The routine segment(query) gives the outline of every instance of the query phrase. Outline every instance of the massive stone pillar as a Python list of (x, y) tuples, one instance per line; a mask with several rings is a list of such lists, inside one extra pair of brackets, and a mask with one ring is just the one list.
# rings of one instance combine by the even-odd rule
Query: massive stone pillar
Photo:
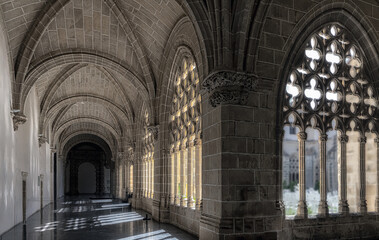
[(249, 239), (258, 238), (267, 239), (276, 238), (276, 230), (280, 229), (281, 214), (276, 193), (277, 159), (275, 152), (275, 100), (269, 92), (261, 90), (264, 86), (259, 86), (255, 75), (226, 71), (218, 71), (211, 74), (204, 80), (203, 85), (207, 91), (203, 96), (203, 137), (202, 141), (203, 153), (202, 176), (203, 196), (202, 213), (200, 225), (200, 239)]

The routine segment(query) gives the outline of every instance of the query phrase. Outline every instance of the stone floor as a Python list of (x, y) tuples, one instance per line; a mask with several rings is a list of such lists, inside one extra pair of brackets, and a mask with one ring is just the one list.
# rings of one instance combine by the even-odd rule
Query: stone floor
[(38, 212), (28, 218), (27, 225), (19, 224), (1, 236), (1, 240), (22, 240), (57, 239), (80, 240), (88, 239), (93, 240), (99, 239), (103, 240), (110, 239), (114, 240), (161, 239), (169, 240), (168, 239), (191, 240), (197, 238), (169, 224), (161, 224), (153, 220), (145, 221), (142, 219), (146, 216), (146, 212), (132, 209), (126, 204), (114, 199), (94, 199), (88, 196), (84, 197), (66, 197), (57, 203), (56, 207), (52, 204), (45, 207), (42, 212)]

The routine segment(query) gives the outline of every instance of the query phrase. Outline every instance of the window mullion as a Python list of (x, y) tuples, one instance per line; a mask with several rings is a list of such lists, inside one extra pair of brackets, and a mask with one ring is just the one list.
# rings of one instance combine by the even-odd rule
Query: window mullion
[(296, 218), (306, 218), (307, 216), (307, 211), (305, 182), (305, 143), (307, 136), (308, 135), (304, 132), (300, 132), (299, 134), (298, 132), (299, 155), (299, 192), (300, 196), (297, 211)]
[(319, 205), (318, 214), (320, 216), (327, 216), (328, 214), (328, 208), (326, 190), (326, 152), (327, 134), (321, 134), (319, 139), (320, 147), (320, 201)]
[(365, 147), (367, 139), (366, 137), (361, 137), (359, 138), (360, 148), (360, 158), (359, 162), (360, 168), (360, 201), (359, 212), (363, 214), (367, 213), (366, 191), (366, 179), (365, 160)]
[(345, 215), (349, 214), (349, 207), (347, 199), (347, 173), (346, 160), (347, 162), (346, 153), (347, 149), (346, 146), (348, 141), (348, 137), (345, 133), (339, 137), (340, 151), (340, 164), (339, 185), (340, 189), (339, 190), (340, 194), (339, 207), (339, 213)]

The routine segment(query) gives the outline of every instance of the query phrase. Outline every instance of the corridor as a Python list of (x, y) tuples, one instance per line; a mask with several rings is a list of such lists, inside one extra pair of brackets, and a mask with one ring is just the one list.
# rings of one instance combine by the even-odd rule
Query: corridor
[(0, 236), (0, 240), (44, 240), (59, 239), (82, 240), (88, 239), (93, 240), (99, 239), (104, 240), (110, 239), (115, 240), (163, 239), (167, 240), (169, 239), (188, 240), (196, 238), (171, 225), (158, 223), (152, 220), (146, 221), (142, 219), (147, 215), (144, 211), (136, 210), (129, 208), (129, 204), (114, 199), (106, 198), (91, 198), (88, 194), (87, 196), (71, 197), (62, 198), (55, 208), (52, 203), (45, 207), (42, 212), (39, 211), (28, 218), (26, 226), (22, 224), (17, 225), (9, 231)]

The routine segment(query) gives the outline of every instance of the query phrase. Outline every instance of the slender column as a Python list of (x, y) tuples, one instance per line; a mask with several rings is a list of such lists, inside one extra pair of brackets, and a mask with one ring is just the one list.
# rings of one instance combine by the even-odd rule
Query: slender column
[(174, 154), (174, 171), (173, 175), (174, 181), (174, 204), (178, 204), (179, 202), (178, 185), (178, 166), (179, 160), (178, 156), (179, 154), (178, 149), (174, 149), (174, 152), (171, 154)]
[(192, 207), (193, 203), (192, 188), (192, 181), (193, 177), (192, 168), (192, 158), (196, 156), (192, 156), (193, 143), (192, 141), (189, 145), (187, 159), (187, 184), (188, 182), (187, 191), (187, 197), (188, 195), (187, 203), (187, 207)]
[(346, 148), (348, 140), (348, 135), (344, 134), (339, 137), (340, 150), (340, 154), (339, 181), (339, 213), (345, 215), (349, 214), (349, 207), (347, 199), (347, 173), (346, 160), (347, 162), (346, 153), (347, 149)]
[(184, 187), (185, 189), (184, 174), (184, 163), (185, 145), (183, 144), (181, 145), (180, 156), (180, 163), (181, 161), (179, 172), (180, 170), (180, 202), (180, 206), (184, 206), (184, 200), (185, 192)]
[(323, 217), (327, 216), (328, 214), (328, 208), (326, 190), (326, 150), (327, 134), (321, 134), (319, 139), (320, 147), (320, 201), (318, 211), (318, 216)]
[(170, 174), (171, 178), (170, 185), (171, 183), (171, 187), (170, 202), (173, 204), (175, 204), (175, 192), (176, 194), (175, 185), (175, 170), (174, 166), (175, 158), (175, 154), (172, 149), (170, 152), (171, 170)]
[(308, 135), (304, 132), (299, 132), (298, 134), (299, 150), (299, 186), (300, 196), (297, 211), (296, 218), (307, 218), (307, 207), (306, 203), (305, 184), (305, 141)]
[(360, 197), (359, 212), (362, 214), (366, 214), (367, 212), (367, 203), (365, 198), (366, 196), (366, 183), (365, 178), (366, 180), (365, 159), (365, 147), (367, 139), (366, 137), (361, 137), (359, 138), (360, 148), (360, 162), (359, 160), (360, 168)]
[(376, 185), (377, 187), (376, 196), (375, 211), (378, 212), (379, 212), (379, 138), (376, 138), (375, 140), (377, 151), (377, 166), (376, 164), (377, 171), (376, 169), (377, 175)]
[(195, 141), (195, 158), (196, 170), (195, 168), (196, 174), (196, 179), (195, 177), (196, 184), (195, 182), (196, 188), (196, 200), (195, 204), (196, 210), (200, 210), (201, 209), (202, 201), (202, 188), (201, 190), (202, 182), (202, 159), (201, 144), (201, 140), (197, 139)]

